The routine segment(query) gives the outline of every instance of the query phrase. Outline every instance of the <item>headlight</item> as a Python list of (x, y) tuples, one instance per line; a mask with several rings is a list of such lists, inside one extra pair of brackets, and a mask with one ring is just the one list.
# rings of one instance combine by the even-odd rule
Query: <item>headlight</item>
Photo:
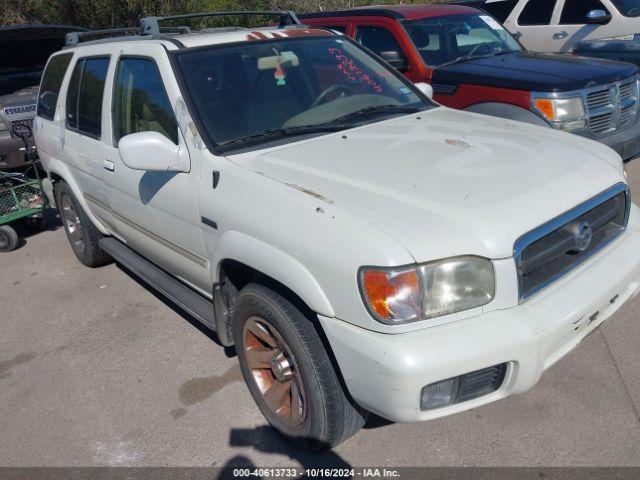
[(0, 131), (5, 131), (9, 130), (9, 125), (4, 121), (0, 118)]
[(450, 258), (411, 267), (395, 268), (376, 268), (370, 267), (362, 268), (359, 274), (359, 283), (364, 302), (375, 319), (385, 324), (398, 324), (427, 319), (463, 311), (482, 306), (493, 300), (495, 293), (495, 275), (492, 262), (484, 258), (472, 256)]
[(533, 102), (534, 109), (550, 122), (553, 127), (559, 129), (566, 131), (570, 131), (580, 129), (586, 127), (586, 113), (584, 103), (581, 97), (561, 98), (534, 97)]

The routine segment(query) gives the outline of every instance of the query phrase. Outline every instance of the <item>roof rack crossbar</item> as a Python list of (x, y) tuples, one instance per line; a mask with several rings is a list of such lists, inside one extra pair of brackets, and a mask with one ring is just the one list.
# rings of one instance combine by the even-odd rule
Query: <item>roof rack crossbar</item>
[(160, 22), (166, 21), (208, 17), (239, 16), (271, 16), (280, 18), (278, 28), (283, 28), (292, 25), (302, 25), (294, 11), (239, 11), (207, 12), (161, 17), (146, 17), (141, 20), (140, 27), (140, 35), (158, 35), (161, 33)]
[[(70, 47), (77, 45), (84, 41), (91, 41), (97, 39), (94, 37), (112, 36), (116, 37), (129, 35), (134, 36), (139, 34), (140, 28), (138, 27), (132, 27), (130, 28), (121, 28), (98, 30), (82, 32), (72, 32), (67, 34), (65, 38), (65, 46)], [(189, 27), (183, 26), (178, 27), (164, 27), (160, 28), (160, 33), (170, 33), (174, 32), (181, 33), (190, 33), (191, 31)]]

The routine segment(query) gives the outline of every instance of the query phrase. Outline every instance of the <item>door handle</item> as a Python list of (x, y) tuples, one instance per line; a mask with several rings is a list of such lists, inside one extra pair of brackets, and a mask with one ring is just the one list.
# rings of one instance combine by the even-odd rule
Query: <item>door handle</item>
[(558, 40), (566, 38), (568, 35), (569, 34), (565, 31), (561, 31), (553, 34), (553, 39)]
[(103, 163), (103, 167), (106, 171), (110, 172), (114, 172), (115, 168), (115, 164), (112, 162), (108, 160), (104, 160)]

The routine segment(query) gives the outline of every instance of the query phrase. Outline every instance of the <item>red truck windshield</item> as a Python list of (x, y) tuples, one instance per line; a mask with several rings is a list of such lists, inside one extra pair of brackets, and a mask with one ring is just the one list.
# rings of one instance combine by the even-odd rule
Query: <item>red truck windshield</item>
[(430, 66), (438, 66), (461, 59), (498, 54), (522, 50), (520, 44), (491, 16), (484, 14), (464, 14), (421, 19), (407, 22), (403, 24), (407, 32), (425, 63)]

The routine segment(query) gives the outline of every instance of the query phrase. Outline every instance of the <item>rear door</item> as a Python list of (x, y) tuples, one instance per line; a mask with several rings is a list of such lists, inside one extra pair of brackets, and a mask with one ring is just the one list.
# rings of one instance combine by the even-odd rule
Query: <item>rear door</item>
[(151, 131), (160, 133), (177, 145), (189, 151), (177, 123), (175, 109), (181, 95), (165, 50), (160, 44), (141, 43), (127, 45), (115, 60), (113, 87), (109, 92), (112, 116), (104, 161), (104, 176), (116, 234), (132, 248), (188, 284), (209, 295), (212, 289), (198, 208), (198, 193), (200, 185), (201, 156), (199, 151), (190, 153), (191, 167), (190, 172), (141, 171), (128, 168), (121, 160), (118, 149), (119, 139), (134, 133)]
[(104, 141), (103, 114), (109, 107), (104, 105), (106, 82), (112, 56), (105, 54), (86, 55), (79, 54), (76, 59), (66, 92), (62, 156), (73, 172), (73, 176), (93, 213), (102, 220), (108, 223), (109, 215), (102, 176), (105, 147)]
[(505, 22), (505, 27), (518, 37), (523, 46), (529, 50), (538, 51), (554, 51), (555, 45), (552, 39), (557, 30), (556, 26), (552, 24), (557, 5), (555, 0), (521, 0), (517, 7), (513, 10), (511, 14)]

